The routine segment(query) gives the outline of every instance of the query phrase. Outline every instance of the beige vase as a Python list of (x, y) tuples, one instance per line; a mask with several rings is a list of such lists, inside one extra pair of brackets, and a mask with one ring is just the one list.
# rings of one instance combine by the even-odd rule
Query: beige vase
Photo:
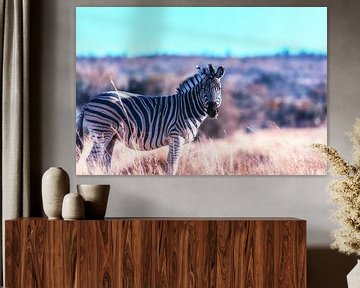
[(360, 286), (360, 259), (359, 261), (358, 259), (357, 264), (350, 272), (347, 276), (347, 278), (348, 288), (359, 288)]
[(66, 171), (59, 167), (51, 167), (43, 174), (42, 181), (42, 192), (43, 208), (45, 212), (49, 219), (61, 219), (62, 205), (63, 199), (65, 195), (69, 193), (69, 182), (70, 184), (69, 176)]
[(64, 220), (79, 220), (84, 219), (85, 214), (84, 209), (84, 201), (82, 197), (79, 193), (75, 192), (76, 193), (70, 193), (66, 195), (65, 196), (63, 200), (62, 211), (62, 216)]
[(110, 189), (110, 185), (96, 185), (80, 184), (82, 185), (77, 185), (77, 189), (78, 193), (82, 196), (85, 202), (85, 219), (104, 219), (106, 212), (107, 205), (109, 194)]

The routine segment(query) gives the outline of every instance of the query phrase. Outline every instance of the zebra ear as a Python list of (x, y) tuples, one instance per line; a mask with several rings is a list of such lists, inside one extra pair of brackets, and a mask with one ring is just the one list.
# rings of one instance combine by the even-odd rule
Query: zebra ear
[(207, 65), (209, 66), (210, 75), (213, 76), (215, 74), (215, 70), (212, 64)]
[(215, 77), (219, 79), (221, 79), (223, 76), (225, 72), (225, 69), (221, 66), (219, 66), (216, 72)]

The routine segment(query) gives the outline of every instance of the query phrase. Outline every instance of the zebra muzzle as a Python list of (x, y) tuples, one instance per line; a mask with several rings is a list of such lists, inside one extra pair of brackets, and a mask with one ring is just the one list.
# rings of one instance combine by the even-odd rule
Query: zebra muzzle
[(216, 107), (216, 103), (214, 102), (209, 102), (207, 110), (207, 112), (206, 112), (210, 118), (217, 118), (219, 111), (220, 110)]

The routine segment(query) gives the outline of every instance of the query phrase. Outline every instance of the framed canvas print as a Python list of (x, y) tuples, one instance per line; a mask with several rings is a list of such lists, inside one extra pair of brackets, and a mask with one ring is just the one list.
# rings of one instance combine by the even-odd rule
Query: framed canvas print
[(327, 166), (325, 160), (310, 148), (311, 143), (327, 143), (327, 9), (322, 7), (76, 7), (76, 175), (325, 175)]

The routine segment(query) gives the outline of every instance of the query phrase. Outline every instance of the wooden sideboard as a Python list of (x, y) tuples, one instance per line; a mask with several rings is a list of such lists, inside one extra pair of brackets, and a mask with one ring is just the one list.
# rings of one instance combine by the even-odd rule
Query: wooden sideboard
[(42, 218), (23, 218), (5, 221), (6, 263), (6, 287), (43, 287), (47, 288), (80, 287), (90, 288), (111, 287), (132, 287), (136, 288), (149, 287), (226, 287), (247, 288), (256, 287), (293, 288), (306, 287), (306, 221), (292, 218), (124, 218), (100, 220), (67, 221), (59, 220), (49, 220)]

